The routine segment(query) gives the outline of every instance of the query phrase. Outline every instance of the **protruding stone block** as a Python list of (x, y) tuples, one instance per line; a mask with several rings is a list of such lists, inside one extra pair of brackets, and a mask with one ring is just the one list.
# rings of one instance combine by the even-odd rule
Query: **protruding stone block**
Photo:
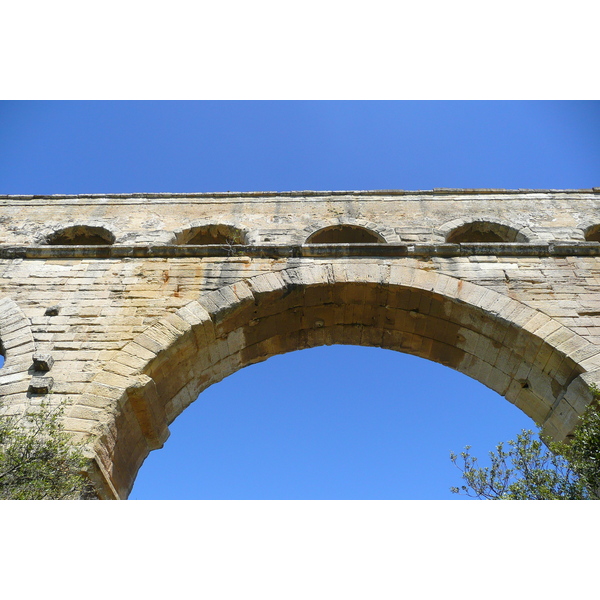
[(34, 353), (33, 358), (33, 366), (36, 371), (42, 371), (46, 372), (49, 371), (54, 363), (53, 357), (49, 354)]
[(30, 393), (37, 394), (48, 394), (53, 387), (54, 381), (52, 377), (33, 377), (30, 383), (28, 390)]

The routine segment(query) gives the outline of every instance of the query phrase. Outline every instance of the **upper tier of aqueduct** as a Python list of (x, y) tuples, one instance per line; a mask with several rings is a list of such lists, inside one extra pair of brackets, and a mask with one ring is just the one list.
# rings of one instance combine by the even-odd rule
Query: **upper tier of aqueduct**
[(19, 411), (44, 399), (67, 404), (66, 429), (86, 441), (96, 487), (102, 498), (127, 498), (144, 457), (167, 440), (169, 424), (208, 386), (241, 368), (279, 353), (325, 344), (360, 344), (399, 350), (442, 363), (480, 381), (514, 403), (558, 440), (567, 437), (592, 396), (588, 384), (600, 382), (600, 187), (589, 190), (469, 190), (181, 194), (144, 194), (0, 197), (0, 338), (6, 365), (0, 370), (0, 394), (8, 410)]

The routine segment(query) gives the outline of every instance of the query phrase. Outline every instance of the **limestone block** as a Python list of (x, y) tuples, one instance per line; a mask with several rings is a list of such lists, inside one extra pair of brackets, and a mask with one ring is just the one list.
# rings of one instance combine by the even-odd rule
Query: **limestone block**
[[(279, 273), (267, 273), (255, 276), (247, 280), (246, 283), (249, 289), (255, 294), (265, 294), (284, 290), (286, 286), (286, 283), (283, 278)], [(255, 296), (251, 293), (245, 295), (245, 299), (253, 300)]]
[(158, 353), (137, 342), (137, 336), (135, 341), (130, 342), (123, 347), (122, 352), (126, 353), (136, 358), (143, 360), (147, 362), (151, 360), (156, 357), (157, 354)]
[(173, 340), (169, 337), (160, 336), (157, 332), (149, 328), (135, 338), (135, 342), (137, 345), (142, 347), (154, 354), (158, 354), (167, 349)]
[(33, 366), (35, 370), (40, 371), (49, 371), (54, 363), (54, 360), (51, 354), (33, 353)]
[(29, 391), (34, 394), (48, 394), (53, 386), (54, 382), (53, 378), (49, 377), (33, 377), (29, 385)]
[(112, 388), (120, 389), (124, 390), (131, 385), (131, 379), (127, 377), (114, 373), (106, 371), (100, 371), (94, 378), (94, 383), (103, 385)]
[(211, 321), (209, 313), (199, 303), (194, 301), (187, 304), (179, 309), (176, 314), (193, 326), (203, 324)]

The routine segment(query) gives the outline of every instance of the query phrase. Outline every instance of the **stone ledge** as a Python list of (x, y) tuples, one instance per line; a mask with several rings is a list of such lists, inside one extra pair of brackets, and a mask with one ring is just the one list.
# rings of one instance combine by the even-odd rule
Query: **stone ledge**
[(546, 244), (540, 243), (479, 243), (447, 244), (403, 243), (349, 244), (259, 245), (237, 245), (231, 246), (209, 245), (202, 246), (148, 245), (74, 246), (0, 246), (0, 259), (67, 259), (78, 258), (111, 259), (134, 258), (234, 257), (272, 258), (369, 257), (400, 257), (404, 256), (425, 257), (500, 256), (529, 257), (570, 256), (600, 256), (600, 242), (569, 242), (561, 243), (551, 242)]
[(528, 188), (520, 189), (488, 188), (434, 188), (430, 190), (410, 190), (392, 189), (370, 190), (337, 190), (272, 191), (256, 191), (177, 193), (138, 193), (85, 194), (25, 195), (0, 195), (0, 200), (24, 200), (65, 199), (69, 200), (90, 199), (156, 199), (165, 198), (169, 199), (218, 198), (244, 198), (293, 197), (378, 196), (425, 195), (429, 196), (446, 195), (450, 194), (455, 195), (511, 194), (515, 195), (549, 193), (586, 193), (591, 194), (600, 193), (600, 187), (579, 189), (532, 189)]

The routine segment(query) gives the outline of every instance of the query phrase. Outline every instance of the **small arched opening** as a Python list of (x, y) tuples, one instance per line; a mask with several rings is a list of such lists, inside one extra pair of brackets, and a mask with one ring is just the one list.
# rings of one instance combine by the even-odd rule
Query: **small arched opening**
[(489, 221), (483, 220), (466, 223), (452, 230), (447, 234), (446, 243), (507, 243), (516, 242), (525, 243), (529, 240), (515, 228), (507, 225)]
[(600, 224), (596, 224), (587, 228), (584, 233), (585, 240), (591, 242), (600, 242)]
[(321, 229), (310, 235), (306, 241), (307, 244), (356, 244), (385, 243), (385, 240), (377, 233), (364, 227), (353, 225), (336, 225)]
[(221, 224), (209, 224), (187, 228), (175, 234), (175, 243), (179, 245), (241, 245), (246, 243), (246, 237), (243, 231), (231, 225)]
[(100, 226), (76, 225), (61, 229), (50, 235), (46, 238), (46, 244), (53, 245), (112, 245), (115, 241), (115, 236), (107, 229)]

